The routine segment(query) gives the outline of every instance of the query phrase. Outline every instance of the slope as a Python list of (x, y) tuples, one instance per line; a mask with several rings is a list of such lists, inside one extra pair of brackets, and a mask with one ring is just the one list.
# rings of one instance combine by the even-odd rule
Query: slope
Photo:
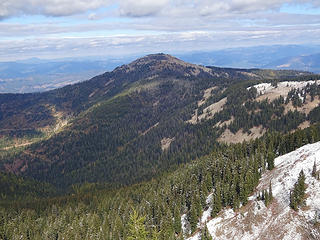
[[(271, 171), (266, 172), (262, 177), (258, 185), (253, 194), (249, 197), (249, 201), (247, 205), (234, 212), (232, 209), (225, 209), (219, 213), (219, 215), (211, 220), (207, 217), (209, 212), (206, 212), (202, 219), (202, 224), (206, 223), (209, 231), (214, 239), (312, 239), (320, 239), (320, 230), (316, 224), (319, 218), (320, 200), (320, 180), (312, 176), (313, 165), (316, 163), (316, 168), (320, 169), (320, 142), (316, 143), (306, 145), (294, 151), (279, 157), (275, 158), (275, 168)], [(293, 189), (301, 170), (305, 173), (305, 182), (307, 186), (303, 207), (296, 211), (290, 208), (290, 193)], [(273, 196), (272, 202), (267, 207), (263, 201), (259, 199), (262, 191), (269, 188), (269, 183), (271, 183)], [(189, 239), (198, 239), (199, 234)]]
[[(307, 73), (292, 71), (284, 71), (233, 69), (200, 66), (187, 63), (166, 54), (155, 54), (147, 56), (87, 81), (48, 92), (36, 94), (10, 94), (0, 95), (2, 99), (0, 127), (4, 131), (8, 130), (12, 136), (21, 131), (33, 131), (40, 132), (57, 124), (57, 114), (62, 120), (67, 119), (68, 123), (60, 130), (30, 145), (21, 147), (20, 151), (2, 157), (0, 164), (1, 170), (37, 180), (51, 183), (61, 188), (67, 188), (74, 184), (90, 182), (121, 184), (130, 184), (151, 178), (164, 170), (189, 161), (199, 156), (207, 154), (215, 147), (217, 138), (220, 134), (211, 122), (191, 125), (186, 123), (206, 90), (215, 88), (203, 106), (227, 94), (230, 104), (238, 99), (231, 96), (239, 86), (246, 91), (246, 87), (259, 82), (274, 79), (305, 77)], [(162, 150), (161, 143), (169, 142), (165, 139), (170, 139), (168, 146)]]
[[(0, 201), (0, 211), (1, 215), (0, 228), (0, 237), (4, 239), (28, 238), (35, 239), (112, 239), (127, 239), (131, 236), (130, 227), (136, 226), (137, 222), (132, 221), (133, 209), (137, 211), (140, 218), (145, 220), (138, 221), (140, 229), (145, 229), (150, 240), (156, 232), (157, 239), (165, 240), (172, 239), (183, 239), (183, 233), (180, 220), (181, 215), (190, 222), (190, 230), (192, 234), (197, 232), (197, 222), (203, 211), (215, 206), (215, 212), (219, 203), (222, 208), (231, 206), (235, 209), (239, 208), (240, 204), (245, 205), (252, 192), (258, 184), (262, 173), (267, 171), (271, 153), (279, 155), (289, 152), (306, 143), (320, 140), (319, 125), (308, 128), (284, 135), (278, 133), (268, 134), (260, 139), (247, 143), (225, 146), (214, 150), (211, 154), (180, 166), (175, 172), (165, 172), (162, 176), (156, 177), (149, 181), (130, 186), (117, 189), (102, 189), (96, 184), (86, 184), (78, 188), (75, 185), (73, 194), (57, 198), (24, 200), (18, 201)], [(220, 197), (212, 196), (213, 192), (220, 192)], [(207, 202), (209, 193), (212, 200)]]

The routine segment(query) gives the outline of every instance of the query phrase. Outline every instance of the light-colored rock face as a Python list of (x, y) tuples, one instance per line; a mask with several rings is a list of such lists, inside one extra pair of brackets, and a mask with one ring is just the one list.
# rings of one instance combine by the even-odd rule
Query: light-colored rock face
[[(210, 216), (206, 210), (203, 214), (202, 222), (206, 222), (209, 232), (214, 239), (223, 240), (235, 239), (244, 240), (273, 240), (320, 239), (320, 230), (319, 226), (320, 220), (320, 181), (311, 175), (315, 160), (319, 172), (320, 166), (320, 142), (306, 145), (292, 152), (275, 159), (275, 168), (271, 171), (266, 172), (262, 177), (256, 190), (249, 199), (249, 203), (235, 212), (231, 209), (223, 209), (216, 218), (212, 219), (204, 216)], [(302, 169), (305, 173), (307, 188), (305, 196), (305, 206), (301, 207), (297, 212), (291, 209), (289, 205), (290, 201), (290, 190), (292, 190)], [(268, 189), (268, 187), (271, 180), (273, 195), (274, 198), (271, 204), (266, 207), (263, 201), (258, 201), (256, 197), (261, 190)], [(199, 239), (199, 234), (196, 234), (188, 240), (194, 240)]]

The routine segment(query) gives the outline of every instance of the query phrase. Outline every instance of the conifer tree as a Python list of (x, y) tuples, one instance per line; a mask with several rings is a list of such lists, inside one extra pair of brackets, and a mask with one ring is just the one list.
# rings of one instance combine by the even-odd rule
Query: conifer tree
[(144, 223), (145, 221), (145, 217), (139, 217), (138, 213), (133, 209), (131, 214), (130, 215), (128, 226), (129, 230), (129, 234), (127, 238), (129, 240), (146, 240), (148, 239), (147, 234)]
[(234, 195), (233, 200), (232, 206), (234, 209), (238, 209), (240, 206), (240, 201), (237, 195)]
[(158, 231), (154, 228), (152, 232), (151, 240), (159, 240), (159, 237), (160, 233), (158, 232), (156, 232)]
[(181, 231), (181, 221), (180, 212), (178, 206), (176, 205), (174, 209), (174, 229), (175, 233), (179, 234)]
[(317, 172), (316, 161), (314, 161), (314, 163), (312, 171), (312, 175), (315, 179), (317, 176)]
[(206, 223), (202, 228), (201, 231), (200, 239), (203, 240), (212, 240), (211, 234), (210, 236)]
[(264, 201), (266, 206), (267, 206), (272, 202), (273, 196), (271, 182), (270, 180), (269, 186), (269, 190), (264, 190)]
[(275, 156), (273, 152), (269, 150), (267, 157), (268, 170), (272, 170), (274, 167), (274, 160)]
[(272, 202), (273, 199), (273, 197), (272, 186), (271, 182), (270, 180), (269, 187), (269, 198)]
[(196, 230), (198, 221), (197, 210), (195, 204), (193, 204), (192, 203), (191, 208), (188, 214), (188, 219), (191, 227), (191, 231), (192, 233)]
[(211, 216), (214, 217), (219, 213), (222, 208), (222, 206), (221, 191), (220, 184), (217, 184), (214, 194), (212, 202), (211, 201), (212, 209)]
[(305, 176), (303, 170), (301, 170), (299, 174), (298, 181), (295, 183), (293, 191), (291, 191), (290, 198), (290, 205), (292, 209), (297, 210), (300, 205), (302, 204), (305, 193), (306, 188), (305, 183)]
[(305, 175), (302, 169), (299, 174), (298, 182), (299, 188), (299, 190), (301, 195), (304, 194), (306, 186), (305, 185)]

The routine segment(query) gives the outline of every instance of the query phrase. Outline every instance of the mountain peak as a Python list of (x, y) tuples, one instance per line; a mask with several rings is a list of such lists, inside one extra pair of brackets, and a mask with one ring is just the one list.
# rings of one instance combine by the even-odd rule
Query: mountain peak
[(129, 64), (129, 65), (134, 66), (134, 65), (151, 64), (172, 63), (178, 64), (181, 65), (192, 65), (181, 60), (168, 54), (161, 53), (158, 53), (154, 54), (150, 54), (140, 58), (136, 60)]
[(139, 74), (139, 76), (150, 77), (158, 76), (159, 77), (164, 77), (171, 73), (171, 75), (178, 77), (192, 77), (197, 76), (202, 73), (204, 73), (209, 76), (213, 75), (212, 74), (212, 70), (208, 68), (194, 64), (188, 63), (181, 60), (168, 54), (160, 53), (156, 53), (158, 54), (153, 54), (147, 55), (136, 60), (128, 64), (115, 69), (115, 71), (120, 71), (126, 74), (134, 72)]

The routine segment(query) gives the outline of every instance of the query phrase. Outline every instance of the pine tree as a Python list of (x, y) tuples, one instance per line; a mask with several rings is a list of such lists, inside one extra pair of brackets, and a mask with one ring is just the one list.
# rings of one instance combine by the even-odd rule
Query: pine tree
[(302, 169), (299, 174), (298, 181), (298, 187), (299, 193), (300, 195), (304, 195), (306, 189), (305, 182), (305, 175)]
[(191, 231), (192, 233), (196, 230), (198, 221), (197, 211), (196, 207), (194, 203), (192, 203), (191, 208), (188, 214), (188, 219), (191, 227)]
[(271, 151), (269, 151), (267, 156), (268, 170), (272, 170), (274, 167), (274, 160), (275, 156), (273, 152)]
[(181, 231), (181, 221), (180, 212), (178, 206), (176, 205), (174, 209), (174, 227), (175, 233), (179, 234)]
[(290, 196), (290, 207), (295, 210), (297, 210), (300, 205), (302, 204), (304, 197), (306, 188), (305, 183), (305, 176), (303, 170), (301, 170), (299, 174), (298, 181), (295, 183), (293, 191), (291, 191)]
[(222, 206), (221, 191), (220, 184), (217, 184), (214, 194), (214, 196), (212, 202), (211, 201), (212, 209), (211, 216), (214, 217), (219, 213), (222, 208)]
[(207, 226), (206, 223), (204, 227), (202, 227), (201, 232), (200, 239), (203, 240), (212, 240), (212, 238), (210, 234), (209, 233), (208, 228), (207, 230)]
[(240, 206), (240, 201), (237, 195), (234, 195), (233, 197), (233, 201), (232, 206), (234, 209), (238, 209)]
[(269, 185), (269, 203), (272, 202), (273, 198), (272, 185), (270, 180)]
[(160, 233), (158, 232), (156, 232), (158, 231), (154, 228), (152, 232), (151, 240), (159, 240), (159, 237)]
[(139, 217), (138, 213), (133, 209), (131, 214), (130, 215), (128, 226), (129, 230), (129, 234), (127, 238), (129, 240), (146, 240), (148, 239), (147, 234), (144, 223), (145, 221), (145, 217)]
[(315, 179), (317, 176), (317, 172), (316, 161), (314, 161), (314, 163), (312, 171), (312, 175)]

